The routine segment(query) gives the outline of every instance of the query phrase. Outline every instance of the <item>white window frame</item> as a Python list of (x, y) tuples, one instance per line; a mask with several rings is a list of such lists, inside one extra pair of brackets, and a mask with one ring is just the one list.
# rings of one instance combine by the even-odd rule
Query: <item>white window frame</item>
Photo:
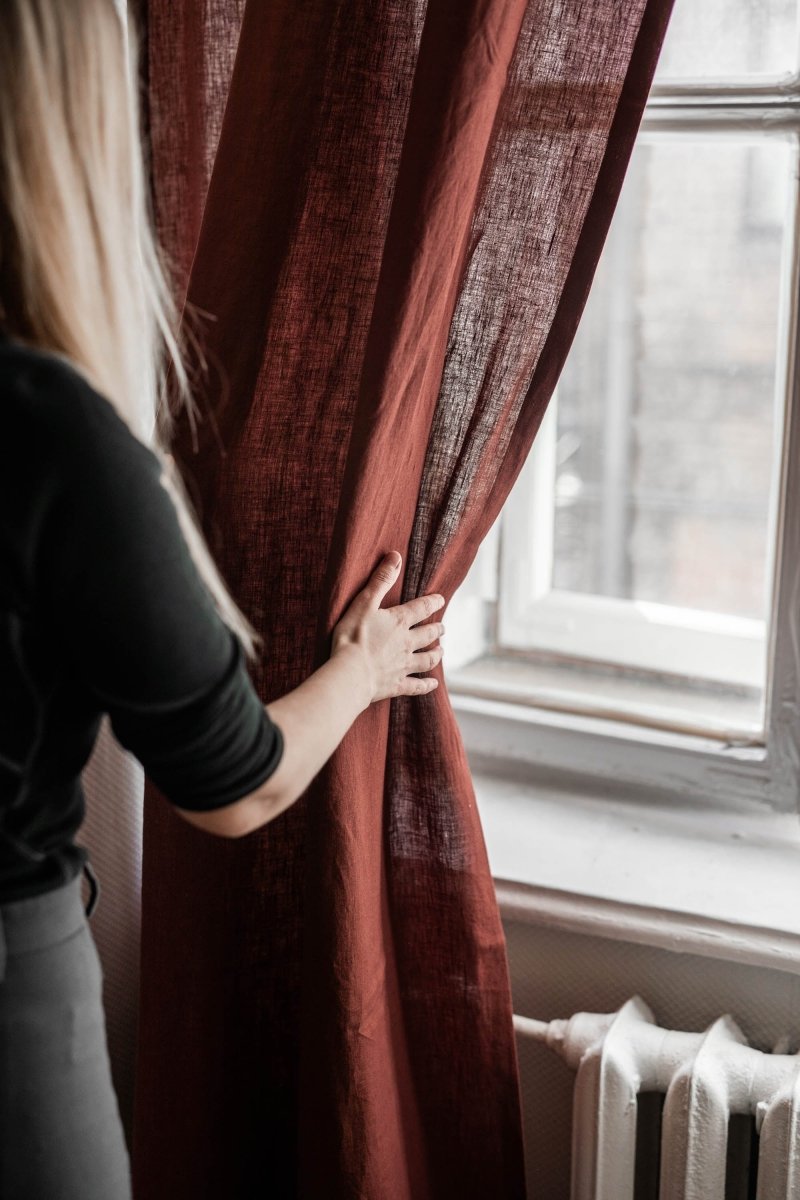
[[(498, 599), (493, 584), (499, 555), (507, 543), (509, 518), (505, 509), (485, 540), (465, 582), (448, 605), (443, 671), (467, 750), (474, 768), (523, 780), (580, 788), (586, 793), (709, 804), (726, 809), (796, 812), (800, 799), (800, 419), (800, 350), (798, 193), (795, 186), (790, 254), (784, 280), (783, 360), (786, 365), (782, 446), (775, 493), (772, 605), (767, 650), (763, 737), (734, 731), (711, 736), (684, 726), (652, 728), (591, 704), (537, 695), (533, 678), (528, 694), (510, 689), (492, 661), (492, 614)], [(642, 125), (642, 132), (778, 130), (800, 138), (800, 78), (793, 77), (769, 86), (654, 85)]]
[[(765, 621), (653, 603), (550, 589), (555, 501), (555, 449), (558, 393), (557, 388), (538, 431), (532, 452), (523, 467), (504, 511), (498, 604), (498, 640), (503, 647), (540, 650), (622, 666), (690, 676), (696, 672), (704, 680), (760, 688), (766, 673)], [(773, 532), (778, 499), (776, 487), (772, 490), (770, 528)]]

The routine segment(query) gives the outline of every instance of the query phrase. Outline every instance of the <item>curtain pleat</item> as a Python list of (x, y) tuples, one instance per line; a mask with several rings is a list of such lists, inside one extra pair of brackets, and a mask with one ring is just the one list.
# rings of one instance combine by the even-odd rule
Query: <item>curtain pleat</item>
[[(405, 565), (386, 605), (437, 590), (448, 598), (465, 576), (525, 460), (576, 328), (620, 187), (668, 19), (669, 1), (559, 0), (321, 0), (190, 4), (147, 0), (148, 93), (157, 224), (203, 337), (207, 360), (197, 440), (182, 419), (175, 449), (213, 551), (234, 594), (266, 640), (253, 680), (266, 704), (300, 683), (328, 657), (332, 628), (386, 550), (400, 549)], [(427, 696), (382, 701), (363, 712), (302, 798), (276, 821), (239, 842), (211, 838), (180, 820), (148, 780), (145, 791), (140, 1029), (133, 1160), (138, 1200), (298, 1196), (308, 1200), (440, 1200), (524, 1196), (519, 1094), (506, 950), (468, 765), (446, 687)]]

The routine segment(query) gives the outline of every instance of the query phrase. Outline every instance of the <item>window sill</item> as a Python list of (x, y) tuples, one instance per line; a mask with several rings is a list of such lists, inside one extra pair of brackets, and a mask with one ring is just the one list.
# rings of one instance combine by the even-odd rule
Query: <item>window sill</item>
[(662, 731), (692, 738), (700, 746), (718, 743), (763, 746), (763, 699), (754, 689), (739, 695), (732, 689), (704, 687), (662, 677), (657, 682), (635, 678), (601, 664), (536, 661), (530, 656), (516, 656), (498, 649), (484, 652), (455, 669), (447, 665), (448, 687), (463, 696), (533, 707), (543, 712), (562, 713), (589, 719), (599, 719), (607, 725), (616, 723), (631, 736), (633, 729)]
[(715, 807), (596, 797), (534, 781), (511, 781), (473, 765), (473, 781), (502, 916), (594, 936), (635, 942), (798, 973), (800, 969), (800, 824), (795, 814), (764, 811), (724, 812)]

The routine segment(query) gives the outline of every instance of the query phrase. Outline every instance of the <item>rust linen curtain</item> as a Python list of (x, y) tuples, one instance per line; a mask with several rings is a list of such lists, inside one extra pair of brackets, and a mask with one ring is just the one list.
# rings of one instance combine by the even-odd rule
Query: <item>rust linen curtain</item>
[[(387, 549), (404, 554), (402, 577), (386, 604), (436, 590), (448, 598), (463, 579), (525, 460), (576, 328), (622, 180), (666, 25), (670, 0), (368, 0), (148, 0), (146, 13), (152, 170), (158, 227), (191, 303), (204, 314), (207, 373), (198, 442), (182, 420), (176, 450), (213, 550), (234, 593), (265, 638), (265, 654), (252, 676), (265, 703), (297, 685), (328, 657), (332, 627)], [(379, 702), (361, 715), (305, 795), (275, 822), (240, 842), (207, 837), (174, 814), (148, 780), (145, 794), (140, 1032), (133, 1159), (138, 1200), (302, 1197), (306, 1200), (483, 1200), (524, 1196), (518, 1083), (505, 946), (466, 757), (444, 685), (431, 695)]]

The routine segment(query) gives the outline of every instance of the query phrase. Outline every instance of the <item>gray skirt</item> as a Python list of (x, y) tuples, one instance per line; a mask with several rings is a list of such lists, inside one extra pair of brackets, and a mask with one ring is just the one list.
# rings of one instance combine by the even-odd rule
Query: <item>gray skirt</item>
[[(102, 969), (81, 896), (81, 876), (42, 895), (0, 905), (0, 1197), (4, 1200), (131, 1200), (129, 1157), (111, 1074), (102, 997)], [(97, 885), (88, 871), (95, 895)]]

